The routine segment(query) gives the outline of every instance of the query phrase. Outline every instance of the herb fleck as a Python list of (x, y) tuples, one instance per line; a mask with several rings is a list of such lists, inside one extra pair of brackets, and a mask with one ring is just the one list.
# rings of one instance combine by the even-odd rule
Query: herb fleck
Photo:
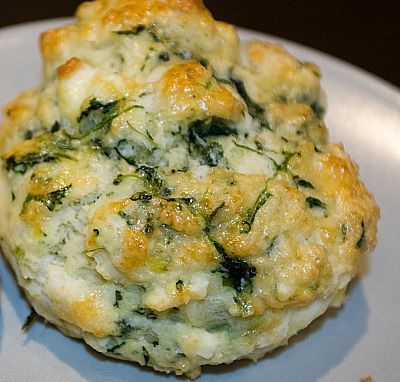
[(257, 103), (250, 97), (242, 80), (237, 80), (232, 77), (230, 79), (236, 88), (238, 93), (242, 97), (246, 104), (250, 115), (251, 116), (259, 121), (262, 127), (270, 129), (269, 124), (265, 117), (265, 108)]
[(293, 177), (293, 181), (294, 181), (296, 185), (301, 187), (306, 188), (314, 189), (314, 188), (313, 184), (308, 181), (305, 180), (296, 175), (296, 176)]
[(356, 244), (356, 248), (361, 249), (363, 249), (364, 248), (366, 243), (365, 242), (365, 232), (366, 234), (365, 227), (363, 220), (361, 224), (362, 229), (362, 233), (359, 239)]
[(119, 306), (119, 302), (122, 301), (123, 298), (121, 292), (118, 290), (116, 290), (115, 293), (115, 303), (113, 305), (118, 308)]
[(152, 320), (156, 320), (157, 318), (157, 314), (152, 310), (144, 307), (140, 307), (133, 311), (133, 312), (138, 314), (141, 315), (145, 316), (147, 318)]
[(256, 276), (256, 269), (254, 266), (250, 266), (246, 261), (238, 258), (234, 258), (228, 255), (222, 245), (214, 241), (212, 241), (217, 251), (221, 254), (223, 258), (219, 266), (214, 272), (219, 272), (223, 274), (223, 285), (231, 287), (239, 292), (247, 291), (252, 292), (252, 278)]
[(126, 342), (124, 341), (112, 347), (107, 349), (107, 353), (115, 353), (116, 349), (117, 350), (126, 344)]
[(143, 355), (146, 367), (149, 364), (150, 358), (149, 354), (147, 350), (143, 345), (142, 347)]
[(242, 226), (240, 230), (241, 233), (246, 233), (250, 232), (252, 224), (254, 223), (255, 217), (257, 213), (263, 206), (272, 195), (270, 192), (269, 193), (266, 187), (259, 195), (255, 203), (252, 208), (248, 210), (247, 217), (242, 223)]
[(178, 280), (176, 283), (176, 288), (178, 291), (182, 291), (184, 286), (184, 282), (182, 280)]
[(57, 205), (62, 205), (63, 199), (67, 196), (72, 185), (68, 186), (64, 187), (55, 191), (42, 195), (36, 195), (28, 194), (23, 204), (22, 212), (23, 210), (24, 212), (26, 208), (31, 201), (36, 201), (40, 202), (46, 206), (49, 211), (53, 212)]
[(325, 203), (324, 203), (318, 199), (313, 197), (307, 197), (306, 199), (306, 203), (307, 207), (311, 209), (316, 208), (320, 208), (324, 210), (326, 210), (327, 207)]

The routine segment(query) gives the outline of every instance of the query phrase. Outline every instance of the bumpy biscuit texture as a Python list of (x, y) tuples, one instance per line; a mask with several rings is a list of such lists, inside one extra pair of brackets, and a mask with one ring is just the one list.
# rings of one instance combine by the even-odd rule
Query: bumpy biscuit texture
[(38, 313), (70, 336), (83, 338), (93, 348), (109, 356), (134, 361), (161, 371), (197, 377), (202, 365), (228, 363), (241, 358), (257, 359), (282, 344), (332, 306), (341, 306), (348, 283), (356, 275), (360, 259), (376, 245), (377, 205), (358, 177), (358, 170), (340, 144), (328, 144), (319, 69), (312, 64), (298, 61), (280, 46), (262, 42), (240, 43), (234, 27), (214, 20), (200, 0), (100, 0), (81, 4), (78, 10), (76, 23), (43, 33), (40, 39), (45, 71), (41, 87), (24, 93), (5, 108), (4, 123), (0, 131), (1, 177), (1, 246), (31, 304)]

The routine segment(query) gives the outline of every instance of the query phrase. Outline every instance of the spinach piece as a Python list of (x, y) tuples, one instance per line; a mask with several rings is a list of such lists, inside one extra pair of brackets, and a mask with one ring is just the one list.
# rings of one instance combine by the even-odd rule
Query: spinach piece
[(365, 242), (365, 234), (366, 232), (364, 222), (362, 221), (361, 225), (362, 229), (362, 233), (359, 239), (356, 244), (356, 248), (358, 249), (362, 249), (364, 248), (366, 243)]
[(189, 154), (198, 159), (201, 165), (206, 165), (210, 167), (214, 167), (218, 166), (223, 163), (224, 157), (224, 151), (222, 145), (218, 142), (213, 142), (207, 143), (202, 140), (198, 140), (194, 143), (192, 141), (189, 145)]
[(121, 35), (130, 35), (135, 36), (146, 30), (146, 26), (142, 24), (140, 24), (133, 27), (129, 30), (127, 30), (115, 31), (116, 34)]
[(143, 355), (146, 367), (149, 364), (150, 358), (149, 354), (147, 350), (143, 345), (142, 347)]
[(170, 56), (168, 52), (164, 51), (159, 53), (158, 58), (161, 62), (168, 62), (170, 60)]
[(153, 188), (157, 190), (161, 189), (163, 187), (164, 181), (157, 171), (153, 167), (145, 166), (141, 166), (137, 168), (136, 173), (142, 177), (142, 178), (147, 184), (150, 188)]
[(127, 214), (123, 211), (122, 210), (118, 212), (118, 214), (119, 216), (126, 221), (126, 223), (130, 228), (135, 227), (136, 222), (135, 221), (131, 215)]
[(310, 105), (316, 115), (319, 119), (322, 119), (324, 115), (326, 110), (325, 109), (322, 105), (322, 104), (317, 101), (315, 101), (310, 104)]
[(250, 115), (251, 116), (259, 121), (262, 127), (269, 129), (271, 129), (268, 122), (265, 117), (265, 108), (257, 103), (250, 97), (242, 80), (238, 80), (232, 77), (230, 79), (240, 96), (242, 97), (246, 104)]
[(148, 224), (145, 224), (143, 231), (145, 235), (151, 235), (154, 229), (152, 224), (146, 223)]
[(55, 133), (59, 131), (61, 128), (61, 124), (57, 121), (55, 121), (50, 130), (52, 132), (50, 133)]
[(31, 130), (27, 130), (24, 135), (24, 139), (27, 140), (29, 140), (33, 138), (34, 134), (35, 133)]
[(80, 134), (80, 138), (84, 137), (95, 131), (104, 129), (108, 130), (111, 126), (112, 122), (119, 114), (119, 101), (112, 101), (104, 104), (100, 101), (96, 99), (91, 99), (89, 107), (88, 107), (83, 111), (81, 113), (77, 120)]
[(184, 286), (184, 282), (182, 280), (178, 280), (176, 283), (176, 288), (178, 291), (182, 291)]
[(146, 31), (152, 38), (154, 42), (160, 42), (161, 40), (159, 36), (157, 35), (155, 27), (149, 26), (147, 26), (143, 24), (139, 24), (137, 25), (132, 27), (131, 29), (127, 30), (115, 31), (114, 33), (118, 35), (133, 36), (137, 36), (143, 32)]
[(118, 174), (116, 178), (113, 181), (113, 185), (117, 186), (118, 185), (122, 183), (126, 178), (132, 178), (141, 179), (141, 176), (136, 174), (128, 174), (124, 175), (122, 174)]
[(343, 224), (341, 226), (342, 242), (345, 242), (347, 238), (348, 229), (347, 225)]
[(280, 171), (287, 171), (288, 164), (292, 157), (296, 155), (301, 156), (301, 154), (299, 153), (295, 153), (283, 151), (282, 154), (284, 155), (284, 159), (278, 166), (277, 170)]
[(189, 134), (189, 141), (193, 141), (198, 138), (204, 138), (212, 136), (226, 136), (237, 135), (237, 129), (229, 125), (229, 121), (218, 117), (212, 117), (211, 119), (205, 120), (198, 120), (194, 122), (190, 125), (188, 130)]
[(133, 311), (133, 312), (144, 316), (148, 319), (152, 320), (156, 320), (158, 318), (156, 313), (152, 310), (144, 307), (140, 307)]
[(227, 121), (220, 118), (213, 117), (211, 120), (202, 120), (196, 121), (190, 125), (188, 130), (189, 150), (190, 155), (191, 155), (198, 159), (202, 165), (206, 165), (212, 167), (218, 166), (224, 160), (224, 151), (222, 146), (219, 142), (213, 141), (209, 142), (206, 138), (211, 137), (237, 135), (237, 130), (229, 126)]
[(28, 170), (30, 168), (37, 164), (45, 162), (49, 162), (58, 160), (57, 156), (51, 153), (45, 151), (41, 153), (30, 153), (24, 156), (19, 158), (15, 156), (10, 156), (6, 161), (6, 171), (12, 171), (18, 174), (25, 174)]
[(119, 330), (120, 336), (124, 337), (128, 335), (134, 331), (138, 329), (137, 328), (133, 326), (125, 319), (121, 319), (116, 322), (117, 326)]
[(143, 162), (150, 157), (153, 151), (149, 150), (144, 146), (132, 141), (125, 139), (121, 139), (117, 144), (115, 149), (119, 156), (124, 159), (127, 163), (131, 165), (138, 166), (142, 162)]
[(324, 210), (328, 209), (327, 208), (326, 204), (319, 200), (319, 199), (312, 197), (307, 197), (306, 199), (306, 203), (307, 207), (311, 209), (316, 208), (320, 208)]
[(268, 256), (272, 256), (273, 254), (273, 252), (275, 248), (277, 239), (278, 239), (278, 236), (275, 236), (271, 242), (271, 243), (267, 249), (267, 254)]
[(68, 186), (64, 187), (55, 191), (42, 195), (36, 195), (28, 194), (23, 204), (22, 212), (23, 210), (24, 212), (26, 208), (31, 201), (37, 201), (43, 203), (47, 207), (49, 211), (53, 212), (57, 205), (62, 205), (63, 199), (67, 196), (72, 185)]
[(147, 193), (143, 191), (142, 192), (138, 192), (134, 194), (130, 197), (130, 200), (135, 201), (140, 201), (145, 203), (151, 201), (153, 197), (152, 195)]
[(309, 182), (303, 179), (296, 175), (296, 176), (293, 177), (293, 181), (294, 181), (296, 185), (304, 188), (308, 188), (313, 189), (315, 188), (312, 183)]
[(114, 306), (118, 308), (119, 308), (119, 302), (123, 300), (123, 298), (121, 292), (118, 290), (116, 290), (115, 293), (115, 303), (112, 305)]
[(225, 250), (222, 245), (212, 240), (214, 246), (218, 252), (222, 255), (222, 261), (220, 262), (220, 266), (213, 272), (219, 272), (223, 274), (223, 285), (228, 286), (234, 289), (238, 292), (248, 291), (251, 292), (252, 290), (252, 278), (256, 276), (256, 269), (254, 266), (250, 266), (245, 260), (229, 256)]
[(246, 233), (250, 232), (251, 228), (252, 225), (255, 219), (256, 214), (272, 195), (270, 192), (269, 193), (266, 187), (259, 195), (255, 203), (252, 208), (248, 210), (247, 215), (247, 219), (242, 222), (242, 226), (240, 230), (241, 233)]
[(112, 346), (112, 347), (107, 349), (107, 353), (115, 353), (116, 349), (117, 350), (126, 344), (126, 342), (124, 341), (120, 343), (115, 345), (116, 346)]
[[(134, 178), (142, 180), (147, 186), (151, 188), (155, 191), (157, 191), (162, 188), (164, 184), (164, 180), (154, 168), (147, 166), (141, 166), (137, 168), (135, 173), (128, 174), (122, 175), (124, 174), (118, 174), (116, 178), (113, 180), (113, 184), (117, 186), (118, 185), (127, 178)], [(149, 198), (149, 196), (145, 196), (145, 191), (140, 198), (144, 201), (143, 199)], [(135, 198), (140, 196), (138, 194), (134, 194), (131, 198)]]
[(280, 166), (274, 159), (269, 156), (264, 152), (245, 145), (239, 143), (234, 140), (233, 141), (234, 145), (242, 149), (250, 151), (265, 157), (266, 158), (271, 162), (274, 168), (275, 172), (279, 171), (280, 170)]

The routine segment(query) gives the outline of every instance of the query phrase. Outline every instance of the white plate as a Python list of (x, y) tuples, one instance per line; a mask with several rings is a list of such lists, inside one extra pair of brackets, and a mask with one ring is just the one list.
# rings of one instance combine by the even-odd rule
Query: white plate
[[(347, 304), (341, 309), (318, 320), (291, 342), (290, 346), (277, 351), (256, 364), (240, 362), (233, 366), (206, 368), (200, 381), (265, 381), (284, 382), (345, 381), (358, 382), (361, 378), (371, 375), (375, 381), (398, 382), (400, 378), (400, 259), (398, 254), (400, 243), (400, 92), (387, 83), (338, 60), (305, 47), (284, 41), (285, 46), (299, 58), (317, 63), (323, 71), (323, 86), (328, 96), (329, 107), (327, 122), (333, 141), (342, 141), (352, 156), (360, 165), (362, 178), (376, 197), (382, 212), (379, 230), (379, 244), (362, 279), (351, 286)], [(37, 323), (26, 333), (21, 332), (21, 327), (29, 312), (28, 306), (17, 287), (9, 269), (1, 258), (0, 263), (1, 286), (0, 345), (0, 381), (58, 382), (67, 381), (156, 381), (175, 380), (172, 376), (167, 377), (127, 363), (115, 361), (96, 354), (80, 342), (65, 337), (52, 327)], [(60, 19), (7, 28), (0, 31), (0, 105), (11, 99), (19, 92), (40, 82), (40, 64), (37, 42), (39, 32), (60, 23)], [(242, 38), (266, 38), (262, 34), (241, 30)], [(274, 41), (283, 41), (270, 37)]]

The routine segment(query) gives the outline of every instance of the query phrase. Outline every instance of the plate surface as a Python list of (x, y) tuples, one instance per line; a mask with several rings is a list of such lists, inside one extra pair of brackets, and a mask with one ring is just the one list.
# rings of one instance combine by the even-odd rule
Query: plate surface
[[(287, 49), (301, 59), (317, 63), (322, 70), (324, 87), (328, 97), (327, 123), (332, 141), (341, 141), (361, 168), (361, 177), (380, 205), (382, 216), (379, 226), (378, 246), (373, 255), (367, 259), (362, 279), (352, 284), (347, 304), (337, 312), (328, 313), (291, 341), (290, 346), (276, 351), (256, 364), (241, 361), (232, 366), (205, 368), (200, 382), (266, 381), (283, 382), (347, 381), (356, 382), (370, 375), (375, 381), (398, 382), (400, 369), (400, 275), (400, 216), (400, 93), (398, 89), (371, 75), (336, 59), (302, 46), (254, 32), (240, 30), (242, 38), (262, 38), (284, 43)], [(51, 326), (36, 322), (26, 334), (20, 329), (29, 313), (29, 308), (18, 288), (10, 270), (0, 255), (0, 381), (60, 382), (79, 381), (134, 381), (149, 382), (177, 380), (174, 376), (166, 376), (126, 363), (112, 360), (96, 354), (82, 343), (64, 336)], [(12, 27), (0, 30), (0, 105), (12, 100), (18, 92), (39, 84), (41, 71), (37, 40), (40, 31), (64, 22), (66, 20), (51, 20)]]

